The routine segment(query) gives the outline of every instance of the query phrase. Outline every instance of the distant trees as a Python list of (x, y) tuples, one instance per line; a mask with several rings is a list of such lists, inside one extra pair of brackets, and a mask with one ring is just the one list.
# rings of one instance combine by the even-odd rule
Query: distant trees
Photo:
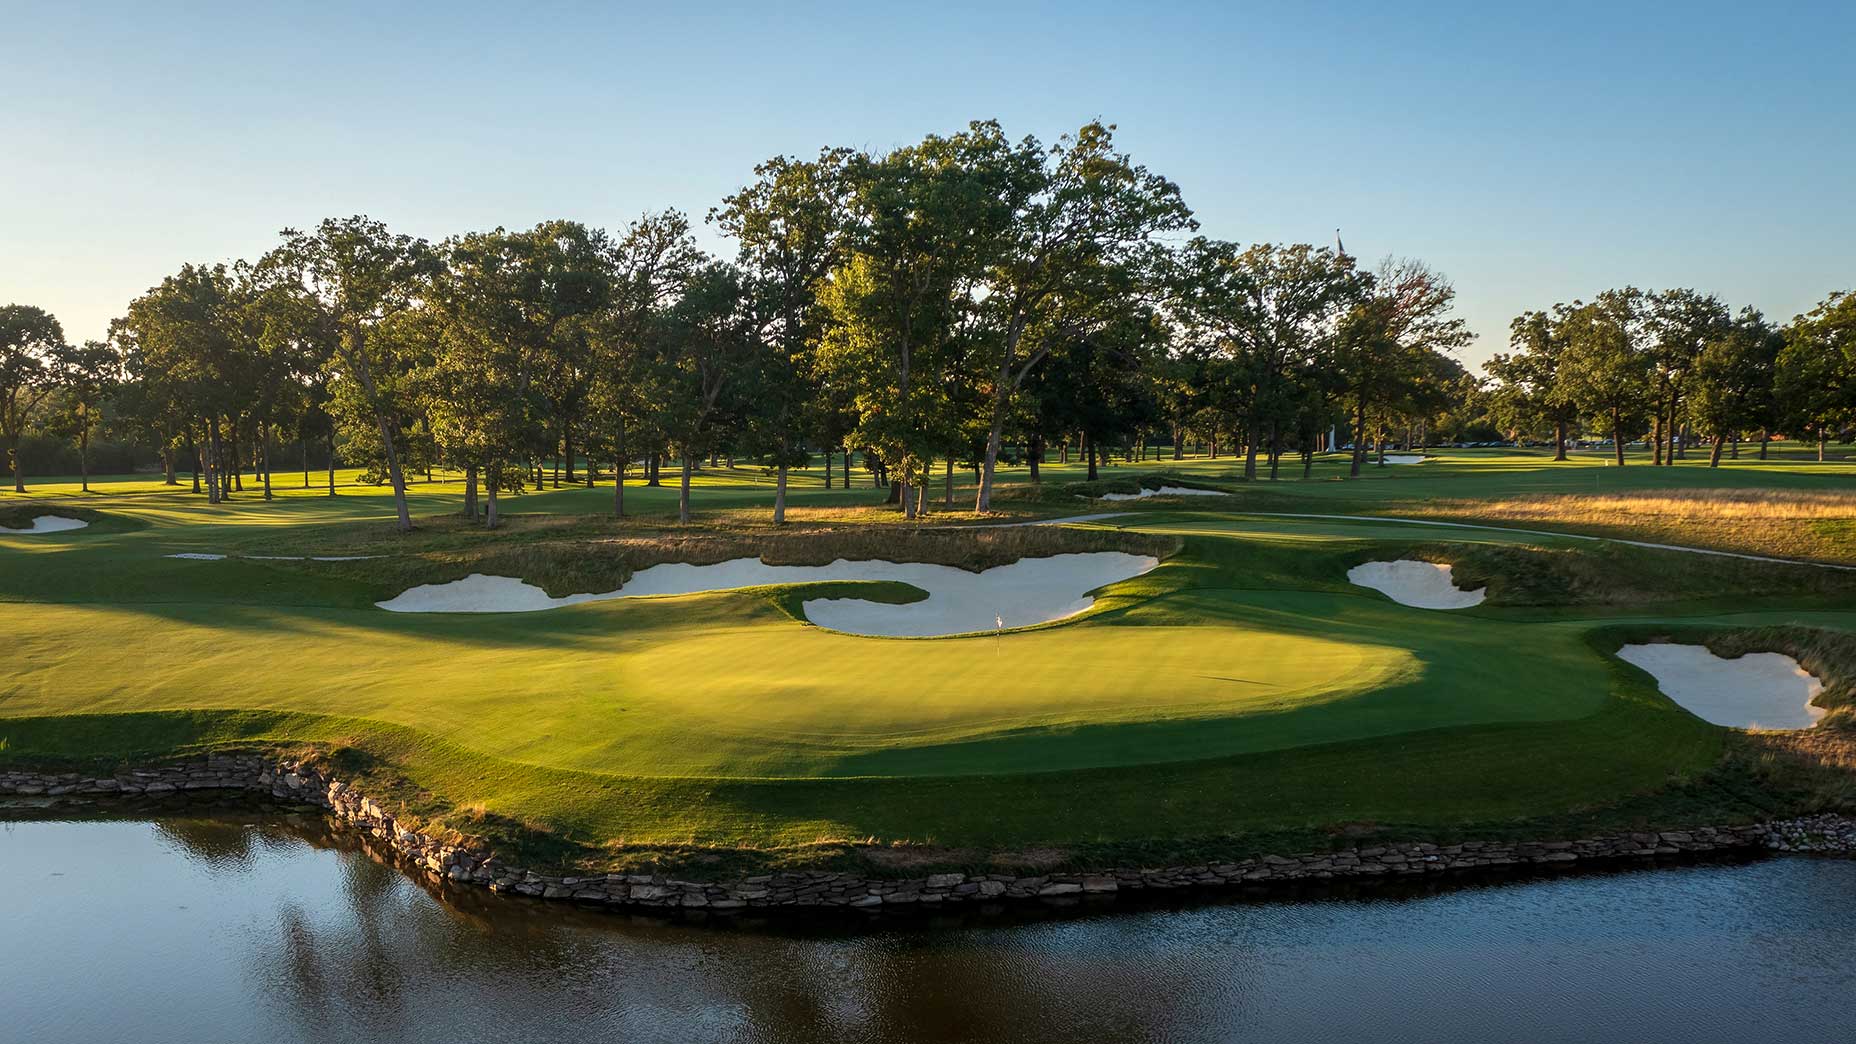
[(1799, 434), (1811, 436), (1818, 444), (1818, 459), (1823, 460), (1825, 443), (1835, 434), (1856, 425), (1856, 293), (1835, 293), (1807, 314), (1797, 317), (1784, 332), (1785, 343), (1777, 358), (1776, 408), (1783, 424)]
[(1785, 339), (1757, 311), (1747, 307), (1729, 325), (1711, 331), (1694, 358), (1689, 416), (1711, 438), (1710, 467), (1718, 467), (1727, 441), (1732, 440), (1737, 451), (1742, 432), (1769, 430), (1775, 421), (1777, 407), (1775, 369)]
[(1548, 427), (1552, 430), (1556, 461), (1566, 461), (1569, 428), (1579, 419), (1578, 401), (1573, 397), (1572, 380), (1560, 380), (1569, 350), (1570, 306), (1556, 305), (1553, 311), (1529, 311), (1512, 320), (1510, 340), (1513, 354), (1495, 354), (1484, 367), (1495, 383), (1495, 409), (1503, 426), (1516, 433)]
[(1117, 148), (1112, 125), (1091, 122), (1048, 145), (985, 121), (884, 152), (829, 147), (808, 158), (772, 157), (708, 216), (733, 243), (727, 261), (703, 255), (683, 214), (651, 214), (612, 234), (564, 219), (425, 242), (359, 216), (291, 232), (254, 264), (189, 264), (131, 303), (104, 346), (69, 349), (49, 315), (9, 308), (0, 423), (21, 485), (17, 445), (28, 428), (75, 441), (82, 472), (97, 421), (159, 450), (168, 482), (185, 458), (209, 500), (237, 494), (251, 470), (269, 487), (278, 438), (316, 439), (393, 490), (401, 527), (409, 527), (408, 476), (440, 466), (464, 473), (467, 514), (496, 526), (498, 494), (545, 484), (613, 471), (613, 513), (624, 514), (627, 481), (659, 485), (664, 466), (680, 467), (679, 517), (690, 518), (689, 486), (709, 457), (764, 467), (776, 488), (773, 521), (784, 522), (790, 473), (824, 454), (826, 484), (854, 449), (906, 518), (949, 506), (955, 469), (972, 469), (977, 510), (989, 510), (999, 467), (1080, 450), (1093, 474), (1117, 453), (1145, 457), (1153, 443), (1239, 454), (1246, 479), (1278, 478), (1282, 457), (1350, 447), (1357, 476), (1374, 450), (1472, 431), (1551, 441), (1558, 459), (1589, 429), (1608, 435), (1620, 464), (1628, 443), (1647, 440), (1653, 463), (1669, 464), (1708, 438), (1716, 465), (1747, 437), (1781, 432), (1826, 443), (1856, 428), (1850, 298), (1839, 294), (1782, 328), (1697, 290), (1621, 288), (1523, 313), (1480, 379), (1455, 359), (1469, 339), (1447, 278), (1419, 261), (1390, 260), (1367, 270), (1336, 246), (1231, 243), (1200, 236), (1176, 185)]
[(1394, 415), (1430, 414), (1444, 406), (1455, 374), (1461, 369), (1447, 356), (1471, 340), (1463, 320), (1452, 314), (1455, 291), (1446, 278), (1415, 259), (1387, 259), (1363, 286), (1364, 294), (1342, 321), (1335, 366), (1351, 405), (1355, 436), (1350, 475), (1359, 476), (1367, 450), (1369, 420), (1388, 428)]
[(66, 349), (62, 327), (48, 312), (32, 306), (14, 304), (0, 307), (0, 436), (7, 441), (8, 459), (16, 492), (26, 492), (19, 443), (32, 414), (59, 383), (62, 356)]
[[(1256, 479), (1258, 453), (1267, 454), (1273, 479), (1286, 435), (1324, 428), (1332, 398), (1341, 391), (1341, 327), (1346, 314), (1365, 303), (1374, 281), (1355, 270), (1352, 257), (1304, 244), (1284, 246), (1261, 244), (1247, 248), (1201, 238), (1187, 245), (1181, 266), (1181, 315), (1193, 350), (1204, 363), (1202, 399), (1244, 448), (1246, 478)], [(1370, 380), (1355, 367), (1361, 383)]]
[(114, 391), (120, 375), (120, 359), (109, 343), (91, 340), (65, 349), (57, 360), (54, 428), (74, 440), (78, 448), (81, 490), (89, 493), (89, 455), (91, 438), (106, 400)]
[(1082, 453), (1091, 478), (1118, 453), (1145, 459), (1154, 443), (1241, 455), (1246, 480), (1278, 479), (1282, 457), (1350, 448), (1356, 477), (1374, 450), (1474, 432), (1551, 440), (1558, 460), (1583, 430), (1602, 430), (1622, 465), (1627, 443), (1647, 439), (1653, 463), (1674, 463), (1700, 436), (1712, 440), (1711, 466), (1756, 431), (1762, 456), (1774, 431), (1827, 443), (1856, 429), (1856, 298), (1838, 294), (1781, 328), (1696, 290), (1615, 289), (1516, 316), (1507, 347), (1476, 377), (1455, 358), (1469, 339), (1448, 278), (1414, 259), (1364, 269), (1337, 245), (1239, 244), (1200, 236), (1177, 186), (1116, 147), (1113, 126), (1093, 121), (1047, 145), (981, 121), (885, 152), (829, 147), (809, 158), (772, 157), (707, 216), (734, 243), (730, 260), (705, 256), (680, 212), (648, 214), (613, 234), (568, 219), (453, 236), (434, 245), (358, 215), (292, 231), (255, 262), (187, 264), (130, 303), (104, 341), (71, 348), (54, 318), (23, 304), (0, 309), (0, 426), (18, 490), (25, 486), (20, 446), (28, 431), (69, 441), (87, 487), (93, 434), (101, 429), (156, 450), (167, 483), (190, 460), (195, 490), (214, 502), (239, 494), (250, 471), (271, 496), (275, 444), (294, 435), (308, 486), (311, 441), (321, 441), (333, 496), (337, 455), (392, 488), (400, 528), (413, 526), (407, 483), (442, 466), (463, 473), (465, 516), (498, 526), (500, 494), (565, 481), (591, 484), (611, 464), (614, 514), (623, 516), (628, 478), (659, 486), (666, 463), (679, 467), (679, 518), (691, 520), (691, 483), (707, 458), (751, 461), (773, 477), (775, 524), (786, 521), (789, 474), (822, 454), (829, 488), (840, 453), (847, 487), (853, 450), (907, 519), (952, 506), (955, 469), (972, 469), (977, 511), (990, 510), (998, 469), (1022, 451), (1033, 482), (1046, 451)]
[(1710, 466), (1718, 466), (1728, 446), (1736, 454), (1745, 435), (1758, 432), (1761, 458), (1774, 429), (1817, 441), (1821, 460), (1824, 443), (1856, 428), (1856, 332), (1856, 311), (1846, 294), (1834, 294), (1812, 311), (1779, 330), (1749, 307), (1736, 316), (1718, 298), (1687, 289), (1650, 292), (1630, 287), (1602, 292), (1589, 303), (1577, 301), (1523, 314), (1512, 322), (1512, 353), (1497, 355), (1488, 364), (1491, 410), (1517, 432), (1552, 430), (1556, 444), (1563, 445), (1568, 424), (1581, 417), (1609, 435), (1617, 464), (1625, 463), (1624, 446), (1647, 437), (1654, 465), (1669, 465), (1684, 456), (1692, 432), (1700, 431), (1711, 441)]

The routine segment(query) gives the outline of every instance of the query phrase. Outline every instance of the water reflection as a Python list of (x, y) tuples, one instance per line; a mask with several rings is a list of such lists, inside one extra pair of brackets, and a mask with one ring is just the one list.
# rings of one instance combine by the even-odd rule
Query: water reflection
[(1816, 1041), (1840, 1039), (1856, 1010), (1856, 863), (1794, 859), (1548, 880), (1407, 897), (1355, 896), (1285, 903), (1243, 903), (1001, 922), (952, 918), (851, 929), (766, 925), (720, 928), (514, 902), (466, 890), (444, 900), (327, 832), (318, 819), (241, 812), (123, 821), (0, 823), (0, 1037), (25, 1041), (391, 1041), (428, 1039), (691, 1041), (1188, 1041), (1207, 1040)]

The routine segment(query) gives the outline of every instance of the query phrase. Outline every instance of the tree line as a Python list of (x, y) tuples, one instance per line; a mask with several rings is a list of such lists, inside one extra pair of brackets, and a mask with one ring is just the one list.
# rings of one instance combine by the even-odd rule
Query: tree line
[(1647, 436), (1654, 465), (1672, 465), (1696, 438), (1711, 444), (1709, 463), (1718, 467), (1727, 446), (1737, 457), (1741, 441), (1755, 437), (1763, 459), (1774, 432), (1816, 442), (1820, 461), (1829, 440), (1847, 441), (1856, 422), (1856, 294), (1834, 293), (1812, 310), (1779, 327), (1750, 306), (1735, 312), (1717, 297), (1682, 288), (1652, 293), (1630, 286), (1515, 317), (1511, 326), (1511, 352), (1494, 356), (1486, 366), (1490, 381), (1481, 392), (1485, 413), (1507, 433), (1550, 435), (1558, 459), (1565, 460), (1570, 432), (1601, 431), (1613, 446), (1617, 465), (1625, 464), (1624, 445)]
[[(547, 461), (571, 483), (612, 479), (612, 512), (623, 516), (627, 479), (656, 485), (675, 466), (681, 520), (689, 521), (689, 480), (705, 459), (749, 460), (774, 476), (774, 521), (784, 521), (788, 472), (823, 459), (825, 484), (850, 483), (854, 453), (907, 518), (952, 502), (956, 468), (972, 470), (975, 510), (989, 511), (1001, 463), (1080, 455), (1092, 480), (1109, 453), (1198, 444), (1241, 457), (1246, 478), (1278, 477), (1287, 457), (1309, 474), (1315, 454), (1350, 446), (1352, 475), (1388, 442), (1422, 444), (1442, 430), (1496, 424), (1511, 433), (1597, 421), (1620, 437), (1654, 421), (1659, 448), (1683, 425), (1731, 432), (1787, 426), (1827, 436), (1848, 422), (1848, 361), (1828, 363), (1849, 300), (1837, 298), (1780, 332), (1691, 292), (1615, 291), (1516, 319), (1514, 351), (1491, 362), (1487, 381), (1465, 371), (1453, 354), (1470, 340), (1447, 279), (1419, 261), (1392, 259), (1366, 270), (1339, 245), (1233, 243), (1203, 236), (1177, 186), (1116, 148), (1113, 126), (1093, 122), (1049, 145), (981, 122), (887, 152), (827, 147), (811, 158), (773, 157), (706, 217), (734, 245), (731, 259), (704, 254), (684, 213), (649, 213), (614, 233), (565, 219), (423, 241), (359, 216), (283, 231), (275, 248), (251, 262), (187, 264), (130, 303), (103, 341), (67, 346), (56, 319), (29, 305), (0, 310), (0, 427), (21, 490), (20, 436), (33, 424), (76, 441), (88, 486), (87, 444), (98, 425), (159, 451), (170, 484), (181, 460), (212, 503), (241, 491), (248, 470), (269, 497), (276, 445), (321, 442), (333, 495), (336, 456), (392, 487), (401, 528), (410, 528), (408, 477), (443, 466), (464, 474), (466, 515), (496, 526), (499, 495), (545, 482)], [(1808, 388), (1825, 399), (1806, 417), (1788, 412)]]

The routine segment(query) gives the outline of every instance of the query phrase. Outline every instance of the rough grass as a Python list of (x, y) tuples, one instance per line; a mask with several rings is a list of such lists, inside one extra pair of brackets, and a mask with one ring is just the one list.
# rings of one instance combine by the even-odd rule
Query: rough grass
[(1681, 520), (1714, 522), (1726, 519), (1856, 519), (1856, 491), (1826, 490), (1818, 491), (1755, 489), (1686, 489), (1646, 493), (1513, 498), (1480, 503), (1478, 507), (1486, 516), (1550, 520), (1582, 516), (1651, 516)]
[(1547, 546), (1525, 543), (1427, 543), (1414, 547), (1408, 556), (1452, 565), (1454, 581), (1463, 588), (1488, 587), (1488, 605), (1539, 607), (1597, 606), (1638, 607), (1676, 602), (1736, 604), (1737, 600), (1783, 598), (1788, 604), (1856, 598), (1856, 573), (1711, 556), (1678, 555), (1619, 544), (1600, 543), (1587, 546)]
[(1564, 494), (1485, 500), (1446, 499), (1411, 505), (1407, 510), (1419, 517), (1454, 518), (1708, 548), (1776, 557), (1856, 563), (1856, 490), (1678, 489), (1652, 492), (1598, 495)]

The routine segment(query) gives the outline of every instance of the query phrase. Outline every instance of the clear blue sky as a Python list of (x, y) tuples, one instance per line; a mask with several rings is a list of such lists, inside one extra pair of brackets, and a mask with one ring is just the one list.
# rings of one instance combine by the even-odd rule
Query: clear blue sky
[(1513, 314), (1615, 285), (1693, 286), (1786, 319), (1836, 289), (1856, 288), (1856, 3), (1507, 5), (1048, 3), (803, 4), (470, 4), (0, 3), (0, 302), (36, 303), (61, 317), (72, 339), (100, 336), (130, 298), (186, 261), (256, 257), (282, 228), (362, 212), (424, 237), (563, 216), (615, 228), (646, 209), (682, 208), (698, 218), (764, 157), (838, 144), (883, 148), (989, 116), (1047, 140), (1095, 116), (1119, 124), (1122, 145), (1181, 185), (1209, 235), (1242, 241), (1329, 241), (1339, 225), (1353, 254), (1421, 256), (1452, 277), (1479, 342), (1464, 354), (1471, 364), (1504, 347)]

